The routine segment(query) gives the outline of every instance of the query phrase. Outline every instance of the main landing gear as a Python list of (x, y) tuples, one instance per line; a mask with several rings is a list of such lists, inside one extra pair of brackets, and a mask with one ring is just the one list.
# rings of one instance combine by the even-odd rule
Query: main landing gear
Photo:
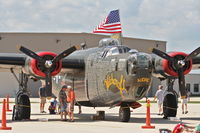
[(128, 122), (130, 119), (130, 106), (129, 108), (128, 104), (121, 104), (119, 111), (119, 120), (122, 122)]
[(169, 78), (167, 82), (168, 86), (168, 88), (164, 96), (163, 107), (163, 111), (164, 117), (162, 118), (167, 119), (169, 117), (176, 117), (178, 105), (178, 96), (176, 92), (176, 91), (173, 90), (173, 87), (175, 79), (171, 78)]
[(31, 107), (29, 97), (29, 93), (27, 88), (28, 76), (22, 72), (21, 73), (19, 77), (20, 77), (19, 80), (13, 70), (12, 68), (11, 71), (14, 76), (18, 82), (19, 84), (19, 90), (16, 95), (14, 108), (13, 109), (13, 114), (12, 118), (13, 122), (15, 120), (29, 120), (30, 118), (31, 111)]

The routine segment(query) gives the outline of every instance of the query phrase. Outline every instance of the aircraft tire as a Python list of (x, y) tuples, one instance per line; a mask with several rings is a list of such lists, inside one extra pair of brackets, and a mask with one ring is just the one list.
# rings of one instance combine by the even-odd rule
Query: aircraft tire
[(128, 107), (120, 107), (119, 112), (119, 118), (121, 122), (128, 122), (130, 119), (130, 108)]
[(18, 104), (16, 108), (15, 106), (16, 111), (15, 109), (15, 120), (17, 120), (30, 119), (30, 111), (31, 113), (30, 102), (29, 97), (25, 94), (21, 94), (20, 96), (19, 94), (17, 101), (18, 99), (17, 104)]
[(163, 105), (163, 113), (164, 117), (162, 117), (166, 119), (168, 117), (176, 117), (177, 111), (177, 98), (176, 94), (172, 93), (167, 94), (164, 98)]

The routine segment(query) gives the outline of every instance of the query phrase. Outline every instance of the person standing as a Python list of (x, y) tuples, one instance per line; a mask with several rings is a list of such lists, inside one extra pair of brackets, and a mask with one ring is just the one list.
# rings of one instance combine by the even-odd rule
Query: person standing
[(68, 96), (67, 95), (68, 109), (68, 114), (70, 121), (70, 122), (74, 122), (74, 105), (75, 97), (75, 93), (72, 88), (71, 86), (67, 86)]
[(46, 97), (45, 88), (46, 87), (43, 83), (42, 85), (39, 89), (40, 105), (40, 113), (46, 113), (44, 110), (45, 105), (46, 101)]
[[(66, 93), (67, 87), (65, 84), (63, 87), (62, 85), (62, 88), (59, 93), (59, 98), (60, 108), (60, 112), (61, 120), (63, 121), (67, 121), (67, 116), (66, 118), (67, 112), (67, 97)], [(63, 118), (64, 115), (64, 120)]]
[(162, 115), (163, 113), (162, 109), (163, 101), (163, 96), (164, 92), (163, 87), (164, 86), (160, 85), (159, 84), (158, 89), (154, 97), (154, 102), (157, 97), (157, 102), (159, 111), (158, 115)]
[(81, 105), (78, 105), (79, 110), (78, 114), (81, 114), (82, 112)]
[[(188, 109), (187, 106), (188, 100), (187, 95), (186, 97), (181, 99), (182, 109), (182, 114), (187, 114), (188, 113)], [(184, 111), (185, 109), (185, 113)]]

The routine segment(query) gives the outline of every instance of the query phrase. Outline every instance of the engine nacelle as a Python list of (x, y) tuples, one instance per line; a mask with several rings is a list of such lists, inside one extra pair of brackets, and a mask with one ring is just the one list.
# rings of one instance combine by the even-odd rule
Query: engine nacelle
[[(178, 77), (178, 72), (177, 72), (173, 63), (169, 61), (158, 56), (156, 56), (154, 62), (154, 76), (159, 77), (164, 77), (164, 75), (169, 76)], [(170, 55), (168, 56), (174, 57), (175, 60), (184, 60), (187, 55), (186, 53), (180, 52), (171, 52), (167, 54)], [(184, 75), (188, 74), (191, 71), (192, 67), (192, 60), (188, 60), (190, 61), (186, 61), (184, 66), (183, 67), (183, 71)]]
[[(44, 63), (41, 63), (39, 62), (35, 59), (28, 57), (26, 60), (25, 66), (23, 70), (24, 70), (25, 73), (35, 76), (41, 77), (45, 77), (44, 69), (45, 69)], [(62, 65), (62, 61), (58, 61), (57, 64), (56, 62), (54, 66), (53, 64), (53, 66), (50, 71), (51, 71), (51, 76), (55, 76), (56, 75), (61, 71)], [(52, 60), (53, 58), (57, 56), (58, 55), (52, 52), (38, 52), (37, 54), (41, 57), (48, 60)]]

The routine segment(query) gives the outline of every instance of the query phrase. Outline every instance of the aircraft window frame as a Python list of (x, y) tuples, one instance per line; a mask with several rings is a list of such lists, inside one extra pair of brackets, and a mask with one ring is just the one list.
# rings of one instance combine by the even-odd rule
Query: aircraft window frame
[(131, 49), (129, 47), (125, 46), (115, 46), (117, 47), (106, 48), (101, 56), (102, 57), (104, 57), (102, 58), (110, 56), (114, 55), (118, 55), (124, 53), (128, 53)]
[(107, 52), (105, 56), (106, 57), (114, 55), (119, 55), (120, 54), (119, 49), (118, 47), (114, 47), (110, 48)]
[(125, 46), (119, 46), (119, 49), (122, 51), (119, 53), (128, 53), (131, 49), (129, 47)]

